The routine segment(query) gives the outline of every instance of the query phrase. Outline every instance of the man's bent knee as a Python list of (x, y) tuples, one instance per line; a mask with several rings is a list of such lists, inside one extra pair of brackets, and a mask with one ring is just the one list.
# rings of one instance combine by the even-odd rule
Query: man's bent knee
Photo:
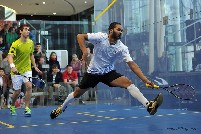
[(32, 91), (32, 86), (26, 86), (26, 91)]
[(79, 91), (74, 91), (74, 98), (79, 98), (81, 96)]
[(28, 91), (32, 89), (32, 83), (31, 82), (27, 82), (26, 85), (26, 90), (28, 90)]
[(19, 90), (15, 90), (13, 95), (14, 95), (18, 96), (21, 92), (20, 88)]
[(82, 95), (84, 94), (85, 90), (83, 89), (78, 88), (80, 87), (76, 87), (74, 93), (74, 98), (78, 98)]

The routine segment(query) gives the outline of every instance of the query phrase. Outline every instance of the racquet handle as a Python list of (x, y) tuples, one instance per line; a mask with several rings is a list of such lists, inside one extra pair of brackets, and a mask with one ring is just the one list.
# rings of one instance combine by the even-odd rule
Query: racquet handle
[(154, 84), (154, 87), (151, 86), (150, 84), (146, 83), (146, 86), (150, 88), (155, 88), (159, 88), (159, 86)]

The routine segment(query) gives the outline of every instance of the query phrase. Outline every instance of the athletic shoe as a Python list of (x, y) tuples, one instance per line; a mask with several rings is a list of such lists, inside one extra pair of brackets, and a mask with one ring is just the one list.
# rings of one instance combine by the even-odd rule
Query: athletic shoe
[(147, 104), (147, 111), (151, 114), (149, 115), (154, 115), (157, 111), (158, 107), (162, 104), (163, 100), (163, 96), (160, 92), (155, 99), (151, 101), (150, 100)]
[(60, 115), (63, 111), (64, 112), (63, 110), (62, 112), (62, 107), (60, 105), (58, 108), (53, 110), (50, 114), (51, 119), (53, 119)]
[(10, 106), (10, 114), (13, 116), (17, 115), (16, 111), (16, 107), (14, 106)]
[(24, 114), (26, 117), (30, 117), (31, 116), (31, 112), (30, 108), (26, 107), (24, 110)]

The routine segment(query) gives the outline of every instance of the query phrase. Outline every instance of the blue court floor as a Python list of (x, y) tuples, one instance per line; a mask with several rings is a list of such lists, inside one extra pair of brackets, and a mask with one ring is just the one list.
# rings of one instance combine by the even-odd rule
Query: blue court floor
[(148, 113), (145, 108), (142, 107), (132, 106), (112, 105), (102, 104), (88, 104), (84, 105), (72, 105), (67, 108), (67, 110), (54, 120), (50, 119), (49, 115), (52, 109), (57, 107), (44, 107), (32, 108), (32, 117), (23, 117), (23, 109), (17, 109), (18, 116), (10, 116), (8, 109), (0, 110), (0, 134), (39, 134), (37, 133), (46, 134), (141, 134), (193, 134), (201, 134), (201, 112), (191, 111), (176, 109), (158, 109), (158, 111), (155, 115), (151, 116)]

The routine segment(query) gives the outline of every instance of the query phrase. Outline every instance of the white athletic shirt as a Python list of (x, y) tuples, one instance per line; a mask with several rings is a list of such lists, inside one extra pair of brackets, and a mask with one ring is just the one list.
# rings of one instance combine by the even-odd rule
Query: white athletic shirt
[(125, 46), (119, 39), (115, 45), (110, 45), (108, 35), (107, 33), (103, 33), (99, 32), (100, 33), (87, 33), (89, 42), (91, 42), (94, 46), (93, 53), (94, 55), (91, 61), (87, 70), (88, 73), (95, 74), (104, 74), (114, 70), (114, 65), (117, 60), (123, 60), (126, 62), (133, 61), (129, 53), (128, 47), (126, 46)]

